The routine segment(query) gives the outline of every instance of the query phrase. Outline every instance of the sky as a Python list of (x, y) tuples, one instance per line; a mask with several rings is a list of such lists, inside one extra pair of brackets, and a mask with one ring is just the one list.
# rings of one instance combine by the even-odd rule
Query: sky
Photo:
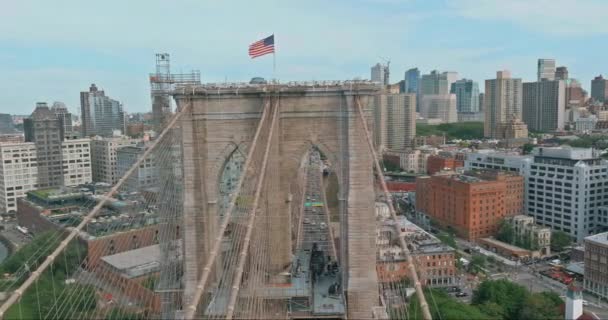
[[(608, 64), (605, 56), (608, 51), (608, 25), (605, 21), (608, 4), (605, 0), (346, 0), (259, 0), (223, 1), (203, 0), (121, 0), (88, 1), (76, 0), (0, 0), (0, 113), (30, 114), (37, 101), (64, 101), (73, 113), (80, 113), (79, 91), (87, 91), (91, 83), (105, 90), (107, 95), (122, 102), (127, 112), (145, 112), (151, 109), (148, 76), (155, 68), (155, 53), (167, 52), (171, 55), (172, 72), (179, 74), (200, 69), (202, 82), (247, 81), (255, 75), (287, 81), (298, 80), (341, 80), (370, 77), (370, 66), (390, 58), (391, 83), (403, 79), (405, 70), (416, 66), (424, 73), (434, 70), (459, 72), (460, 76), (478, 81), (483, 92), (483, 80), (495, 77), (496, 70), (509, 69), (513, 76), (528, 81), (536, 80), (536, 62), (538, 58), (554, 58), (588, 89), (593, 76), (608, 72)], [(248, 44), (274, 33), (276, 49), (276, 73), (273, 75), (273, 59), (271, 55), (251, 60), (247, 54)]]

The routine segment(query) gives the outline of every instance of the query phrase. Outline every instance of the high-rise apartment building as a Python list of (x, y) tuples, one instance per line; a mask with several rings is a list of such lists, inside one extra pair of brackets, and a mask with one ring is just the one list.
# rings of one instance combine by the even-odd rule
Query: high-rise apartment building
[(490, 79), (485, 81), (484, 110), (485, 117), (484, 128), (484, 136), (495, 138), (498, 136), (497, 129), (500, 123), (506, 122), (510, 119), (522, 119), (522, 82), (520, 78), (511, 78), (510, 71), (498, 71), (496, 79)]
[(405, 72), (405, 92), (408, 93), (419, 93), (420, 72), (418, 68), (411, 68)]
[(454, 94), (456, 95), (457, 111), (460, 113), (479, 113), (479, 88), (477, 82), (470, 80), (466, 79), (456, 80), (453, 84), (452, 82), (450, 93)]
[(416, 102), (416, 94), (381, 94), (376, 97), (376, 107), (374, 112), (375, 122), (375, 132), (376, 146), (381, 150), (386, 150), (401, 151), (413, 147), (413, 140), (415, 136), (415, 128), (416, 114), (415, 110)]
[(454, 72), (445, 72), (441, 73), (437, 70), (433, 70), (430, 74), (426, 74), (421, 76), (419, 92), (422, 95), (446, 95), (450, 93), (452, 83), (456, 82), (458, 77), (458, 73)]
[(1, 114), (0, 112), (0, 134), (11, 134), (16, 133), (13, 122), (12, 117), (10, 114)]
[(51, 108), (51, 111), (56, 114), (63, 128), (64, 136), (65, 134), (69, 134), (73, 131), (72, 116), (72, 115), (68, 110), (65, 104), (61, 102), (54, 102)]
[(420, 177), (416, 179), (416, 210), (432, 219), (445, 227), (450, 227), (460, 236), (470, 240), (491, 236), (496, 233), (501, 222), (505, 217), (514, 216), (523, 213), (524, 178), (517, 174), (487, 171), (479, 171), (462, 174), (441, 174), (433, 176)]
[(371, 81), (379, 83), (383, 85), (389, 85), (390, 81), (389, 77), (390, 73), (389, 66), (378, 63), (377, 64), (371, 67)]
[(556, 71), (556, 64), (555, 59), (538, 59), (537, 66), (537, 81), (540, 81), (544, 79), (549, 80), (553, 80), (555, 79)]
[(91, 148), (90, 145), (92, 141), (88, 138), (79, 138), (75, 139), (66, 139), (61, 144), (62, 152), (63, 182), (63, 186), (75, 186), (92, 182)]
[(483, 112), (485, 109), (485, 95), (484, 93), (480, 93), (479, 96), (479, 108), (480, 112)]
[(608, 101), (608, 79), (604, 79), (602, 75), (600, 75), (596, 77), (591, 81), (591, 98), (596, 101), (600, 102), (604, 102)]
[(438, 119), (445, 123), (452, 123), (458, 121), (456, 106), (456, 96), (453, 94), (429, 94), (425, 95), (422, 95), (422, 100), (420, 104), (420, 112), (421, 116), (427, 119)]
[(82, 132), (84, 137), (95, 135), (106, 136), (112, 136), (115, 130), (120, 130), (121, 133), (126, 133), (125, 126), (126, 125), (125, 116), (122, 106), (119, 101), (114, 100), (106, 96), (104, 90), (99, 90), (95, 84), (92, 84), (88, 92), (81, 92), (80, 96), (81, 104), (82, 128)]
[(92, 177), (94, 182), (103, 182), (111, 184), (115, 184), (119, 178), (117, 164), (117, 149), (126, 146), (137, 146), (139, 140), (130, 138), (125, 136), (111, 137), (103, 137), (97, 136), (92, 138), (91, 143), (92, 165), (93, 175)]
[(17, 199), (25, 197), (27, 192), (37, 188), (38, 169), (37, 160), (36, 146), (33, 142), (21, 143), (0, 143), (0, 213), (17, 212)]
[(542, 132), (549, 132), (564, 129), (565, 105), (565, 84), (563, 80), (545, 80), (538, 82), (523, 83), (523, 120), (527, 125), (529, 129)]
[(37, 150), (38, 180), (38, 187), (43, 188), (63, 186), (63, 180), (62, 157), (61, 144), (63, 139), (64, 131), (61, 122), (55, 113), (50, 110), (47, 104), (43, 102), (38, 102), (36, 107), (30, 118), (24, 119), (24, 124), (25, 138), (26, 142), (34, 142)]
[(608, 194), (606, 190), (608, 183), (608, 163), (600, 158), (598, 154), (592, 149), (570, 148), (552, 148), (540, 147), (533, 150), (533, 162), (529, 164), (526, 174), (527, 184), (526, 210), (528, 214), (536, 218), (537, 223), (550, 227), (554, 230), (560, 230), (566, 232), (580, 243), (588, 235), (603, 231), (608, 222), (606, 216), (608, 203), (605, 198)]
[(559, 66), (561, 67), (557, 67), (555, 73), (555, 80), (568, 80), (569, 78), (569, 74), (568, 70), (566, 66)]

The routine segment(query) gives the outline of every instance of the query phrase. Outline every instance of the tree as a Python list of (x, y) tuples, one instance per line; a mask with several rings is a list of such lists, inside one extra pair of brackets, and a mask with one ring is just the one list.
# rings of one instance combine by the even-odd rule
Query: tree
[(485, 268), (486, 263), (486, 259), (485, 256), (478, 254), (474, 254), (476, 255), (473, 255), (471, 260), (468, 266), (468, 271), (472, 273), (477, 273), (481, 272), (483, 268)]
[(497, 233), (496, 237), (497, 239), (506, 243), (513, 244), (515, 240), (515, 231), (512, 225), (505, 219), (503, 219), (500, 224), (498, 233)]
[(551, 250), (556, 252), (560, 252), (564, 250), (567, 246), (571, 245), (572, 241), (572, 238), (566, 233), (562, 231), (553, 231), (551, 235)]
[(458, 248), (453, 233), (444, 232), (442, 231), (438, 236), (437, 234), (437, 238), (445, 244), (455, 249), (457, 249)]
[(524, 320), (564, 319), (560, 311), (560, 305), (564, 303), (557, 297), (560, 301), (558, 303), (550, 296), (544, 293), (535, 293), (529, 296), (524, 302), (518, 318)]
[[(528, 298), (529, 294), (528, 290), (524, 287), (504, 279), (498, 280), (487, 280), (481, 283), (474, 292), (472, 302), (475, 305), (482, 305), (490, 303), (494, 303), (500, 305), (504, 311), (502, 313), (505, 320), (518, 320), (524, 301)], [(496, 310), (498, 308), (493, 307), (492, 310)]]
[(489, 316), (489, 319), (495, 319), (500, 320), (504, 318), (504, 312), (505, 312), (503, 308), (500, 304), (493, 302), (487, 302), (478, 306), (480, 310), (481, 311)]
[[(458, 319), (485, 320), (491, 318), (482, 312), (477, 307), (462, 303), (456, 300), (443, 291), (432, 289), (425, 289), (424, 291), (426, 299), (430, 309), (431, 313), (433, 319)], [(408, 307), (409, 313), (408, 319), (422, 319), (422, 314), (419, 307), (419, 300), (415, 295), (411, 300)]]
[(384, 161), (383, 159), (383, 165), (387, 172), (401, 172), (401, 168), (397, 165), (385, 159)]
[(527, 143), (522, 146), (522, 153), (525, 155), (530, 154), (532, 151), (534, 147), (534, 145), (529, 143)]

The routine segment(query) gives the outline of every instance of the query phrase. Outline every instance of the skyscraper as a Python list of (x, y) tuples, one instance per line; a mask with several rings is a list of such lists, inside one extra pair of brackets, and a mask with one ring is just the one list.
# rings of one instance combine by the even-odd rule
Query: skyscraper
[(405, 92), (408, 93), (419, 93), (420, 72), (418, 68), (411, 68), (405, 72)]
[(608, 101), (608, 80), (603, 78), (602, 75), (600, 75), (596, 77), (591, 81), (591, 98), (596, 101), (600, 102), (604, 102)]
[(549, 80), (553, 80), (555, 79), (556, 69), (556, 63), (554, 59), (538, 59), (537, 68), (537, 81), (541, 81), (543, 79)]
[(14, 133), (16, 132), (11, 115), (9, 114), (4, 114), (0, 113), (0, 134), (5, 134)]
[(563, 80), (544, 80), (537, 82), (523, 83), (523, 119), (530, 130), (546, 132), (564, 129), (565, 104), (565, 84)]
[(441, 95), (450, 94), (451, 84), (457, 80), (458, 74), (455, 72), (445, 72), (441, 73), (437, 70), (433, 70), (430, 74), (422, 75), (420, 83), (420, 88), (419, 93), (422, 95)]
[(408, 148), (412, 147), (415, 135), (416, 117), (415, 107), (416, 105), (416, 94), (411, 93), (409, 94), (381, 94), (376, 97), (375, 120), (375, 134), (376, 144), (381, 152), (386, 149), (396, 151), (402, 151)]
[(63, 137), (63, 127), (57, 115), (50, 110), (46, 102), (38, 102), (36, 107), (30, 118), (24, 119), (24, 129), (26, 142), (34, 142), (36, 146), (38, 173), (38, 188), (58, 187), (63, 185), (62, 153), (61, 144)]
[(565, 81), (566, 89), (566, 108), (574, 108), (583, 107), (586, 101), (587, 97), (587, 93), (581, 86), (580, 82), (573, 78), (571, 78)]
[(103, 90), (99, 91), (95, 84), (92, 84), (88, 92), (81, 92), (80, 96), (81, 104), (82, 128), (83, 136), (99, 135), (102, 136), (112, 136), (114, 130), (119, 130), (125, 134), (125, 116), (121, 103), (106, 96)]
[(56, 114), (58, 118), (62, 125), (64, 134), (67, 134), (72, 132), (73, 131), (72, 120), (72, 115), (68, 110), (66, 106), (63, 102), (54, 102), (51, 108), (51, 111)]
[(390, 72), (389, 67), (388, 65), (383, 65), (379, 63), (378, 63), (371, 68), (371, 79), (373, 82), (377, 82), (383, 85), (388, 85), (389, 83), (389, 76)]
[(462, 79), (452, 83), (450, 92), (456, 95), (457, 111), (460, 113), (475, 113), (479, 112), (479, 88), (477, 82), (470, 80), (466, 79)]
[(568, 70), (566, 66), (560, 66), (559, 68), (558, 66), (555, 72), (555, 80), (566, 80), (570, 77), (569, 76)]
[(440, 119), (444, 123), (452, 123), (458, 121), (456, 107), (456, 96), (453, 94), (428, 94), (422, 96), (422, 100), (420, 106), (420, 112), (421, 116), (427, 119)]
[(497, 129), (499, 124), (506, 122), (511, 119), (521, 119), (522, 115), (522, 82), (520, 78), (512, 78), (509, 71), (505, 70), (503, 71), (498, 71), (496, 79), (490, 79), (485, 81), (485, 89), (484, 112), (485, 116), (484, 129), (484, 136), (496, 138), (498, 135)]

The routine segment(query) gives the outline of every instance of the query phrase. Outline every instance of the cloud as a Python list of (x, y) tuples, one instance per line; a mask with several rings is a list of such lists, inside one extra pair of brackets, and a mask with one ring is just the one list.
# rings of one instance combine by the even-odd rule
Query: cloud
[(602, 0), (511, 0), (505, 1), (483, 0), (451, 0), (447, 2), (457, 15), (472, 19), (488, 21), (504, 21), (523, 27), (532, 31), (559, 36), (579, 36), (602, 35), (608, 33), (608, 26), (605, 22), (605, 14), (608, 10), (608, 1)]

